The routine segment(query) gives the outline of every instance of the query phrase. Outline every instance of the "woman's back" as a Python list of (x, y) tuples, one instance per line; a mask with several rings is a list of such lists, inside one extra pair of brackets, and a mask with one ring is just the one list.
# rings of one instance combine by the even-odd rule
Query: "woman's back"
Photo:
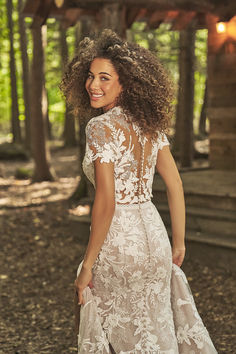
[(158, 140), (144, 135), (136, 123), (131, 122), (123, 111), (121, 107), (115, 107), (103, 115), (94, 118), (90, 120), (86, 128), (86, 134), (87, 140), (85, 157), (83, 163), (83, 167), (85, 174), (95, 186), (94, 177), (94, 172), (93, 161), (99, 157), (101, 162), (114, 162), (115, 195), (117, 204), (134, 204), (151, 200), (153, 179), (158, 151), (165, 145), (169, 144), (165, 134), (159, 134)]
[(105, 239), (93, 267), (93, 285), (92, 289), (87, 288), (83, 294), (86, 305), (81, 310), (80, 332), (78, 339), (79, 353), (84, 354), (89, 352), (106, 354), (114, 353), (134, 354), (189, 353), (216, 354), (215, 350), (208, 333), (198, 314), (184, 274), (178, 266), (172, 264), (172, 252), (166, 229), (156, 208), (150, 200), (152, 196), (152, 184), (157, 160), (158, 150), (169, 143), (165, 136), (159, 134), (158, 139), (153, 139), (143, 135), (137, 125), (129, 120), (120, 107), (115, 107), (102, 115), (91, 119), (86, 128), (86, 150), (83, 166), (85, 173), (94, 184), (94, 161), (98, 158), (101, 163), (114, 162), (115, 199), (116, 203), (114, 214)]

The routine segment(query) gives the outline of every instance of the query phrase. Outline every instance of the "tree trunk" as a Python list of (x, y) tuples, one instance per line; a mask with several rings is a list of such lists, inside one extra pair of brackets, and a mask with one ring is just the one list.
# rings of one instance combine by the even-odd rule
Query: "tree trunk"
[(116, 33), (122, 37), (126, 37), (126, 31), (125, 12), (125, 8), (123, 5), (115, 3), (110, 3), (112, 4), (106, 4), (101, 7), (100, 14), (101, 15), (100, 30), (107, 28), (111, 29), (116, 32)]
[(193, 24), (189, 28), (180, 32), (180, 41), (179, 64), (179, 82), (178, 103), (176, 117), (176, 130), (175, 134), (174, 151), (178, 153), (179, 150), (180, 163), (182, 167), (191, 167), (193, 155), (193, 121), (194, 99), (194, 83), (195, 43), (195, 30)]
[(207, 99), (208, 93), (207, 86), (207, 80), (206, 78), (205, 87), (204, 98), (202, 106), (201, 111), (199, 122), (199, 134), (201, 137), (205, 137), (207, 133), (206, 132), (206, 127), (207, 109)]
[(43, 37), (46, 33), (46, 27), (35, 24), (32, 29), (33, 45), (32, 74), (32, 96), (31, 98), (32, 106), (31, 133), (32, 143), (31, 143), (33, 151), (35, 166), (34, 176), (33, 178), (35, 181), (54, 180), (54, 174), (52, 170), (49, 166), (49, 152), (46, 143), (46, 126), (45, 126), (47, 110), (47, 105), (44, 87), (44, 56)]
[[(46, 140), (52, 140), (52, 126), (49, 118), (48, 103), (48, 95), (46, 87), (45, 77), (45, 73), (43, 71), (43, 108), (42, 106), (43, 111), (45, 126), (46, 136)], [(47, 32), (46, 28), (48, 27), (43, 27), (45, 28), (45, 32), (43, 32), (42, 42), (43, 48), (46, 48), (47, 44)], [(45, 56), (45, 51), (43, 52), (44, 56)], [(45, 59), (44, 57), (44, 61), (45, 63)]]
[(14, 49), (13, 42), (14, 44), (13, 31), (13, 26), (12, 13), (13, 9), (12, 0), (7, 0), (7, 15), (9, 32), (10, 48), (10, 67), (11, 89), (11, 120), (12, 126), (13, 142), (20, 143), (21, 143), (21, 132), (19, 118), (18, 98), (17, 91), (17, 80), (16, 76), (15, 57)]
[[(86, 123), (78, 118), (79, 123), (78, 142), (78, 166), (79, 168), (78, 173), (80, 177), (80, 180), (75, 190), (71, 196), (70, 199), (72, 202), (81, 200), (83, 198), (88, 198), (92, 199), (94, 195), (94, 189), (91, 183), (86, 177), (83, 171), (82, 167), (82, 163), (85, 152), (85, 129)], [(86, 36), (93, 34), (96, 30), (94, 24), (89, 18), (80, 22), (80, 26), (75, 33), (76, 38), (75, 42), (76, 50), (80, 41)]]
[(126, 37), (128, 42), (132, 42), (135, 43), (135, 35), (133, 30), (132, 29), (128, 29), (127, 31), (126, 29)]
[[(64, 140), (64, 145), (67, 146), (76, 146), (77, 144), (76, 140), (75, 121), (74, 115), (71, 112), (71, 110), (67, 103), (66, 105), (65, 117), (64, 124), (64, 130), (63, 134)], [(66, 31), (61, 25), (60, 32), (60, 42), (61, 52), (62, 66), (63, 72), (64, 72), (68, 59), (68, 46), (66, 38)]]
[[(76, 44), (85, 37), (98, 32), (105, 28), (109, 28), (115, 31), (120, 35), (124, 37), (126, 34), (126, 29), (124, 17), (125, 17), (124, 9), (121, 5), (117, 4), (107, 4), (102, 7), (100, 11), (101, 19), (100, 27), (94, 25), (90, 20), (82, 21), (80, 27), (80, 31), (76, 31)], [(71, 197), (71, 200), (77, 201), (84, 197), (93, 198), (94, 194), (94, 189), (92, 185), (86, 178), (82, 169), (82, 161), (85, 151), (85, 124), (82, 122), (80, 122), (79, 131), (79, 174), (81, 178), (77, 187)], [(79, 33), (81, 37), (79, 39)]]
[(27, 51), (27, 39), (25, 27), (24, 17), (22, 13), (23, 4), (22, 0), (18, 0), (18, 6), (19, 22), (20, 44), (21, 51), (22, 69), (23, 92), (24, 99), (25, 115), (25, 137), (24, 141), (26, 149), (29, 151), (31, 150), (30, 141), (30, 103), (29, 80), (29, 63)]
[(82, 199), (87, 197), (91, 200), (94, 196), (94, 189), (91, 183), (86, 177), (84, 173), (82, 168), (82, 164), (83, 158), (85, 154), (85, 147), (86, 143), (85, 134), (85, 129), (86, 123), (84, 122), (80, 122), (79, 132), (80, 130), (79, 139), (79, 145), (78, 143), (79, 149), (78, 154), (79, 166), (78, 173), (80, 177), (80, 180), (75, 190), (71, 196), (71, 198), (70, 196), (71, 201), (78, 201)]
[(53, 139), (52, 132), (52, 125), (49, 118), (48, 103), (48, 94), (46, 88), (45, 77), (44, 75), (43, 92), (43, 98), (44, 106), (43, 110), (45, 117), (46, 135), (46, 140), (51, 140)]
[(155, 35), (155, 33), (154, 35), (151, 31), (150, 33), (150, 37), (149, 35), (147, 39), (148, 41), (148, 49), (155, 55), (157, 52), (157, 41)]
[(75, 30), (75, 55), (77, 50), (77, 49), (79, 45), (80, 40), (81, 42), (81, 38), (82, 22), (80, 21), (76, 23)]

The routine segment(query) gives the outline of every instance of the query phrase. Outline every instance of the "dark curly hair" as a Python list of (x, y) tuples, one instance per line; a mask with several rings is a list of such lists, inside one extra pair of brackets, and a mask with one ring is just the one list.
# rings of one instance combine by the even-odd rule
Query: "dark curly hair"
[(87, 37), (79, 43), (78, 53), (69, 64), (62, 80), (60, 87), (65, 96), (67, 101), (73, 108), (76, 114), (86, 119), (102, 114), (102, 110), (91, 108), (88, 94), (85, 88), (85, 84), (90, 66), (94, 58), (100, 58), (109, 59), (113, 65), (119, 77), (119, 81), (122, 87), (122, 91), (116, 103), (121, 106), (126, 114), (134, 121), (138, 124), (142, 131), (149, 134), (153, 137), (157, 136), (158, 132), (167, 132), (172, 111), (171, 104), (173, 96), (172, 91), (172, 84), (157, 57), (148, 50), (136, 44), (127, 42), (121, 39), (117, 34), (110, 30), (104, 30), (98, 37), (93, 40)]

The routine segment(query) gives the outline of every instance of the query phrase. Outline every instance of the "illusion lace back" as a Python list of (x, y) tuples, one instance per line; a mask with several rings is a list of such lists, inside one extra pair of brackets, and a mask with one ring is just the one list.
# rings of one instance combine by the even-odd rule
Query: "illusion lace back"
[[(156, 142), (152, 138), (143, 137), (139, 128), (136, 124), (129, 122), (126, 116), (122, 111), (120, 107), (116, 107), (101, 116), (97, 117), (90, 120), (86, 128), (86, 134), (87, 140), (85, 157), (83, 163), (84, 172), (95, 186), (93, 161), (99, 157), (101, 162), (114, 162), (114, 175), (115, 181), (116, 203), (121, 204), (130, 204), (147, 201), (151, 200), (152, 194), (152, 186), (158, 149), (160, 149), (165, 145), (169, 144), (165, 134), (159, 134), (159, 138)], [(140, 181), (141, 187), (141, 192), (139, 189), (139, 181), (142, 167), (141, 164), (142, 157), (144, 158), (143, 165), (143, 174)]]
[(83, 170), (95, 187), (94, 172), (94, 161), (98, 158), (101, 163), (114, 163), (115, 196), (116, 204), (114, 215), (107, 235), (93, 268), (93, 288), (85, 288), (83, 295), (86, 303), (81, 308), (80, 323), (78, 339), (78, 353), (83, 354), (87, 353), (106, 354), (110, 353), (123, 354), (212, 354), (216, 352), (208, 333), (204, 326), (195, 306), (194, 301), (185, 276), (181, 269), (172, 263), (172, 256), (170, 242), (164, 225), (155, 205), (151, 202), (153, 178), (159, 150), (169, 143), (165, 135), (161, 133), (156, 140), (143, 135), (137, 125), (128, 119), (120, 107), (115, 107), (103, 115), (91, 119), (86, 128), (86, 150), (83, 162)]

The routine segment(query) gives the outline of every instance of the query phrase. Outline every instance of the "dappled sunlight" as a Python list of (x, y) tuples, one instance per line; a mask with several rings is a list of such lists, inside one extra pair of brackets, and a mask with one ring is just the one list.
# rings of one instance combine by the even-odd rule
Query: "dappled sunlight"
[(3, 178), (0, 177), (0, 188), (8, 186), (12, 183), (12, 178), (10, 179), (11, 178), (7, 179)]
[(5, 197), (7, 198), (1, 198), (0, 201), (0, 206), (5, 206), (9, 203), (10, 199), (11, 198)]
[(12, 185), (19, 186), (26, 186), (31, 184), (31, 180), (29, 179), (22, 180), (14, 179), (12, 183)]
[(36, 198), (43, 197), (47, 196), (51, 194), (51, 190), (49, 189), (44, 189), (34, 192), (31, 194), (32, 198)]
[(0, 166), (0, 215), (3, 215), (3, 208), (24, 207), (63, 200), (67, 200), (72, 195), (80, 180), (80, 176), (78, 176), (78, 166), (77, 147), (73, 148), (67, 149), (56, 149), (51, 151), (51, 163), (56, 173), (57, 178), (53, 181), (47, 181), (32, 183), (31, 178), (19, 179), (16, 176), (16, 171), (22, 169), (34, 171), (34, 165), (33, 160), (27, 161), (1, 161)]
[(4, 190), (1, 191), (0, 206), (3, 207), (21, 207), (30, 205), (35, 204), (42, 204), (40, 203), (59, 201), (59, 200), (68, 199), (73, 192), (77, 185), (79, 181), (79, 177), (70, 177), (66, 178), (64, 177), (52, 182), (47, 181), (36, 183), (32, 183), (28, 180), (7, 179), (8, 183), (6, 185), (0, 184), (4, 186)]
[(199, 153), (204, 154), (209, 154), (209, 139), (207, 138), (203, 140), (199, 140), (195, 141), (195, 148)]
[(79, 158), (75, 155), (70, 155), (72, 156), (62, 156), (58, 157), (58, 161), (63, 162), (63, 163), (66, 162), (77, 161), (78, 159)]
[(4, 280), (8, 279), (8, 275), (4, 274), (1, 274), (0, 276), (0, 280)]
[(69, 210), (69, 212), (71, 215), (78, 216), (82, 216), (89, 215), (90, 213), (91, 208), (90, 205), (80, 205), (75, 208)]

